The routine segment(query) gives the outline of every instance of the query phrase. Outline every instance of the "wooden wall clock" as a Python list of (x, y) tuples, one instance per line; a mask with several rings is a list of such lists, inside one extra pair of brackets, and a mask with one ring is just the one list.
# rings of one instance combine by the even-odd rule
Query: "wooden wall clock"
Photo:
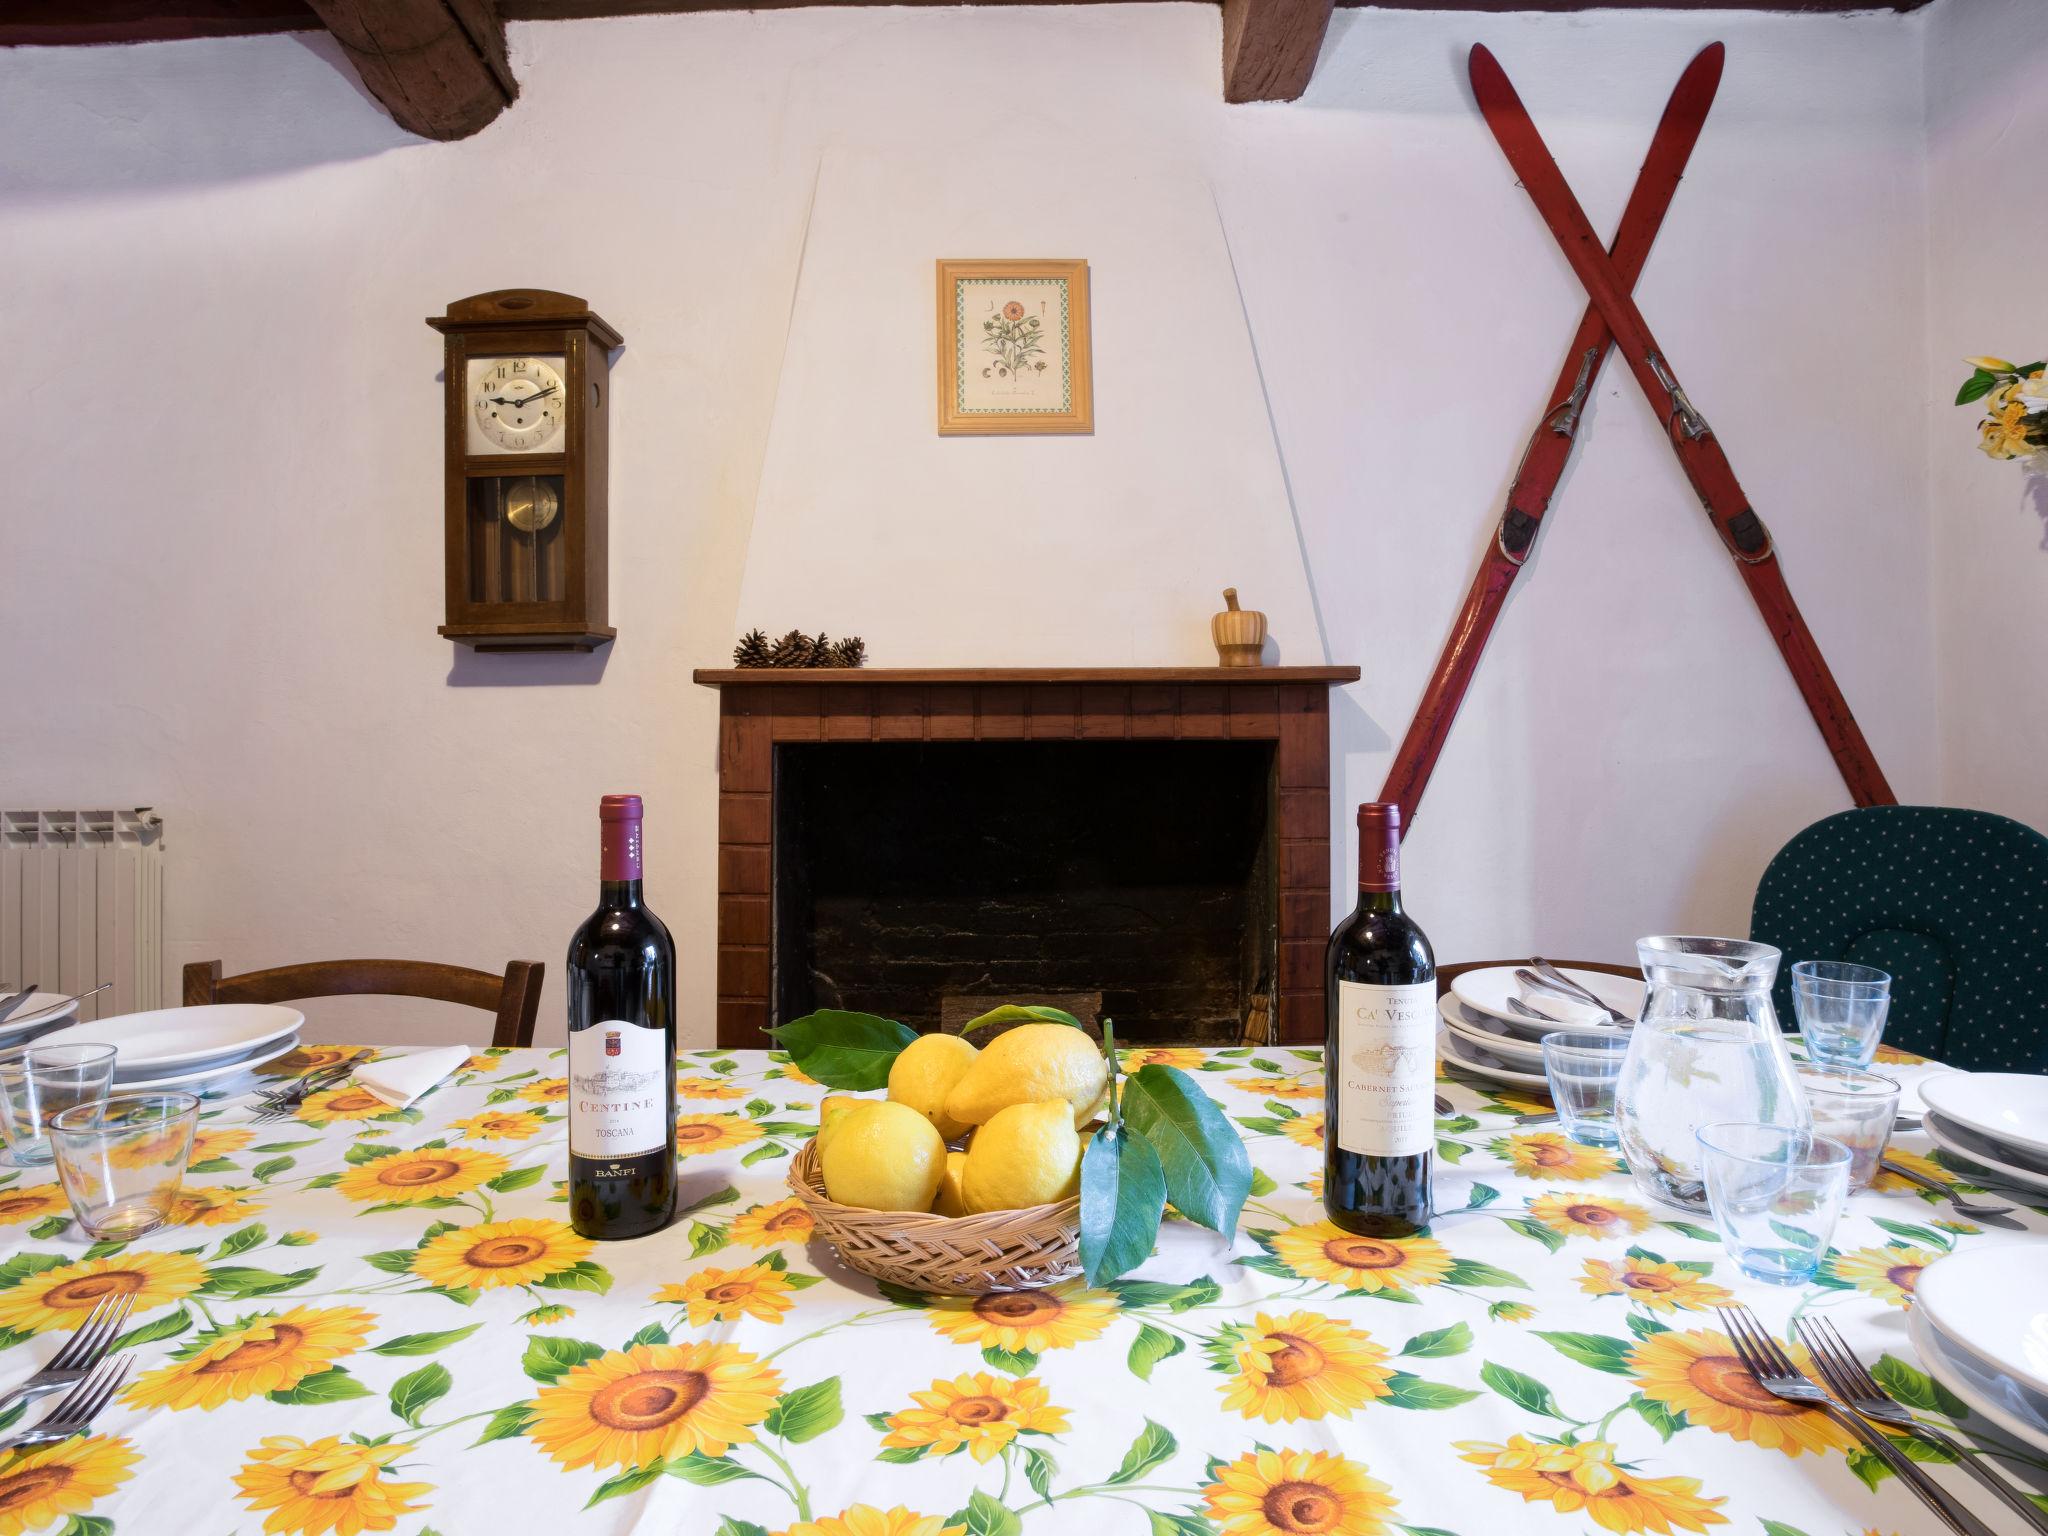
[(425, 322), (443, 335), (445, 354), (445, 621), (439, 633), (481, 651), (591, 651), (615, 638), (607, 619), (607, 465), (610, 350), (623, 344), (621, 335), (574, 296), (539, 289), (507, 289), (458, 300)]

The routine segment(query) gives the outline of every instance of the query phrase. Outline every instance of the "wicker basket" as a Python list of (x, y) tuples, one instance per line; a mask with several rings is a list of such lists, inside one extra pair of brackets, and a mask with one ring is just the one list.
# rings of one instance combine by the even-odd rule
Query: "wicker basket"
[(826, 1193), (814, 1139), (792, 1159), (786, 1181), (811, 1214), (817, 1235), (829, 1242), (848, 1266), (878, 1279), (927, 1294), (972, 1295), (1042, 1286), (1079, 1269), (1079, 1201), (1076, 1196), (1054, 1204), (954, 1218), (923, 1212), (876, 1211), (832, 1202)]

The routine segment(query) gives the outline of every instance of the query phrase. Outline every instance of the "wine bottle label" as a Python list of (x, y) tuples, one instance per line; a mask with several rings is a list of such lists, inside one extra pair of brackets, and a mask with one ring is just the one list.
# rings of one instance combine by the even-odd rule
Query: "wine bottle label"
[(1338, 1080), (1336, 1145), (1349, 1153), (1401, 1158), (1425, 1153), (1434, 1147), (1434, 1102), (1436, 991), (1434, 981), (1392, 987), (1339, 980), (1336, 1058), (1326, 1065)]
[(620, 1020), (606, 1020), (569, 1034), (569, 1144), (572, 1155), (601, 1159), (636, 1157), (664, 1149), (669, 1143), (667, 1075), (672, 1069), (663, 1031)]

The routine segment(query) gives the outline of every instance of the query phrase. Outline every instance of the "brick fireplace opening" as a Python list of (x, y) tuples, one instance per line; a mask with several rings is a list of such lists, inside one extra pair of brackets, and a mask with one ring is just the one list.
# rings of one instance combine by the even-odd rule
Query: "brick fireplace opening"
[(1323, 1029), (1321, 958), (1329, 920), (1328, 686), (1357, 678), (1355, 667), (1237, 669), (701, 670), (695, 680), (721, 690), (718, 1043), (729, 1048), (768, 1044), (767, 1028), (822, 1006), (876, 1012), (928, 1030), (975, 998), (1098, 993), (1124, 1039), (1148, 1043), (1213, 1043), (1271, 1029), (1275, 1039), (1319, 1040)]

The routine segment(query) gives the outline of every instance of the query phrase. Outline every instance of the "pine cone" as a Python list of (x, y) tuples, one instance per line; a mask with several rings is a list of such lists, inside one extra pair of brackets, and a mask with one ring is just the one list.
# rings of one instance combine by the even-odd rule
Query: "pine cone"
[(792, 630), (773, 643), (769, 650), (770, 665), (782, 668), (799, 668), (811, 665), (813, 659), (811, 654), (812, 642), (801, 631)]
[(836, 665), (834, 644), (825, 632), (821, 631), (810, 640), (810, 666), (822, 668), (831, 667)]
[(866, 650), (863, 639), (858, 636), (851, 636), (837, 642), (833, 648), (833, 665), (845, 668), (859, 668), (865, 664)]
[(735, 646), (733, 656), (735, 666), (740, 668), (763, 667), (770, 665), (770, 643), (761, 629), (755, 628), (747, 632)]

